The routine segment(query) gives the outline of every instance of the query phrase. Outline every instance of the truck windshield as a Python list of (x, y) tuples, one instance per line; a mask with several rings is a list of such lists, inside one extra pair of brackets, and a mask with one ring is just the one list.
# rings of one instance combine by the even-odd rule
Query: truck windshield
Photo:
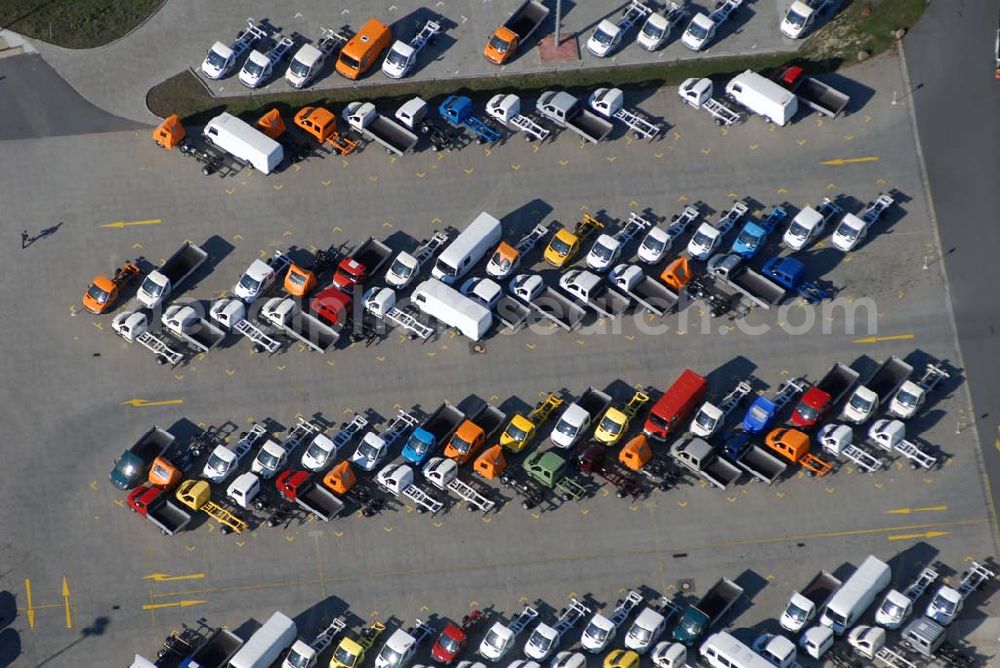
[(498, 252), (493, 255), (492, 261), (498, 268), (502, 272), (504, 272), (511, 267), (511, 262), (509, 258), (504, 257)]
[(447, 652), (450, 654), (456, 654), (461, 648), (460, 644), (454, 639), (445, 635), (441, 635), (438, 641), (439, 645)]
[(787, 606), (786, 615), (796, 622), (803, 623), (807, 621), (807, 611), (791, 603)]
[(896, 395), (896, 400), (903, 406), (910, 409), (916, 405), (918, 398), (917, 396), (906, 391), (902, 390)]
[(310, 664), (309, 657), (304, 656), (294, 649), (292, 649), (286, 657), (284, 663), (284, 664), (293, 668), (309, 668)]
[(214, 50), (210, 50), (207, 56), (207, 60), (210, 65), (218, 69), (222, 69), (226, 64), (226, 58)]
[(797, 408), (796, 412), (798, 415), (804, 422), (811, 423), (815, 422), (818, 417), (818, 411), (810, 406), (802, 404)]
[(560, 420), (556, 426), (556, 431), (561, 434), (565, 436), (571, 437), (575, 436), (578, 428), (564, 420)]
[(646, 36), (652, 40), (657, 41), (663, 36), (664, 30), (658, 26), (654, 25), (650, 23), (646, 23), (643, 28), (642, 34)]
[(338, 646), (334, 653), (334, 659), (341, 664), (350, 667), (354, 665), (358, 656), (343, 646)]
[(846, 222), (844, 222), (838, 227), (837, 234), (851, 241), (855, 240), (858, 237), (860, 230), (852, 226)]
[(436, 267), (439, 273), (446, 276), (453, 276), (457, 275), (457, 269), (451, 266), (447, 263), (441, 260), (438, 260)]
[(413, 273), (413, 268), (397, 258), (393, 263), (390, 269), (391, 274), (405, 280)]
[(144, 281), (141, 287), (142, 292), (154, 298), (159, 297), (163, 291), (163, 286), (159, 285), (152, 277), (147, 277)]
[(867, 414), (871, 408), (872, 405), (870, 401), (859, 395), (855, 394), (850, 401), (850, 407), (856, 411), (863, 414)]
[(512, 424), (505, 430), (505, 437), (515, 442), (520, 442), (526, 439), (528, 435), (527, 431), (523, 430)]
[(761, 423), (766, 421), (768, 417), (768, 413), (762, 408), (758, 406), (750, 408), (750, 417), (755, 421)]
[(788, 231), (790, 235), (796, 238), (803, 238), (807, 237), (809, 233), (809, 229), (800, 224), (796, 222), (793, 222)]
[(901, 619), (903, 616), (905, 611), (904, 607), (887, 599), (883, 604), (880, 610), (881, 613), (891, 619)]
[(508, 51), (510, 44), (506, 41), (497, 36), (493, 36), (491, 39), (489, 44), (492, 50), (493, 50), (500, 54), (504, 54)]
[(527, 644), (537, 649), (539, 653), (544, 654), (547, 652), (552, 643), (552, 639), (541, 633), (536, 629), (529, 639)]
[(97, 303), (102, 304), (106, 303), (109, 297), (109, 292), (99, 288), (96, 284), (92, 284), (88, 290), (88, 297)]
[(255, 279), (248, 274), (245, 274), (240, 281), (240, 287), (244, 289), (247, 292), (252, 294), (257, 292), (258, 289), (261, 284), (261, 281)]
[(326, 460), (330, 451), (323, 447), (323, 445), (319, 443), (312, 443), (307, 449), (305, 453), (305, 457), (320, 461)]
[(602, 45), (607, 46), (611, 44), (614, 38), (613, 36), (609, 34), (599, 28), (594, 31), (593, 37), (594, 41)]
[(592, 623), (584, 630), (584, 636), (591, 639), (596, 645), (603, 645), (603, 644), (608, 636), (608, 630), (600, 627)]
[(340, 57), (340, 61), (343, 65), (352, 70), (360, 70), (360, 62), (355, 58), (347, 54), (342, 53)]
[(713, 241), (711, 237), (699, 231), (695, 235), (692, 241), (695, 246), (699, 247), (706, 248), (711, 246)]
[(939, 596), (933, 601), (933, 607), (942, 614), (950, 616), (955, 613), (955, 602), (949, 600), (943, 597)]
[(550, 248), (556, 253), (561, 256), (566, 256), (569, 252), (571, 248), (570, 244), (555, 236), (550, 244)]
[(364, 458), (373, 461), (377, 458), (380, 449), (365, 440), (358, 448), (358, 453)]
[(612, 435), (617, 435), (622, 429), (623, 425), (609, 417), (605, 417), (600, 424), (600, 429)]
[(260, 65), (256, 63), (251, 60), (247, 60), (245, 64), (243, 69), (249, 76), (253, 77), (257, 77), (261, 75), (264, 68)]
[(790, 9), (785, 19), (789, 22), (788, 23), (800, 29), (806, 23), (807, 17), (796, 12), (791, 10)]
[(758, 239), (752, 232), (745, 230), (739, 235), (737, 242), (738, 244), (748, 249), (756, 248), (758, 243)]
[(401, 68), (405, 66), (407, 62), (407, 57), (403, 54), (395, 50), (391, 50), (388, 55), (386, 60), (390, 64), (397, 67)]
[(639, 626), (634, 626), (630, 634), (634, 638), (642, 645), (644, 645), (648, 642), (652, 635), (652, 630)]
[(293, 271), (288, 273), (287, 277), (289, 282), (296, 287), (301, 288), (305, 285), (306, 279), (306, 275), (297, 271)]
[(467, 454), (471, 447), (471, 443), (457, 436), (455, 436), (452, 441), (453, 448), (461, 454)]
[(702, 41), (707, 37), (708, 33), (707, 29), (693, 22), (692, 21), (687, 30), (688, 34), (697, 41)]
[(647, 236), (643, 242), (642, 246), (653, 254), (659, 254), (664, 250), (665, 242), (655, 238)]
[(695, 420), (697, 424), (704, 429), (709, 430), (713, 429), (717, 421), (714, 417), (704, 412), (700, 412)]
[(593, 252), (594, 256), (603, 261), (607, 261), (611, 259), (614, 251), (611, 247), (600, 244), (594, 245)]
[(308, 75), (310, 70), (310, 66), (297, 59), (293, 59), (289, 67), (289, 71), (295, 76), (304, 77)]
[(398, 665), (402, 657), (402, 654), (385, 645), (380, 652), (378, 657), (384, 665), (393, 666)]
[(410, 437), (406, 447), (418, 455), (422, 455), (429, 449), (429, 443), (422, 440), (416, 435)]
[(274, 469), (278, 466), (280, 459), (279, 457), (266, 451), (261, 451), (258, 457), (258, 462), (264, 467), (270, 469)]
[(226, 473), (229, 467), (229, 463), (225, 460), (214, 453), (213, 453), (208, 460), (207, 467), (218, 474), (221, 475)]
[(488, 646), (493, 648), (499, 652), (504, 646), (503, 638), (495, 631), (491, 629), (484, 640), (484, 643)]

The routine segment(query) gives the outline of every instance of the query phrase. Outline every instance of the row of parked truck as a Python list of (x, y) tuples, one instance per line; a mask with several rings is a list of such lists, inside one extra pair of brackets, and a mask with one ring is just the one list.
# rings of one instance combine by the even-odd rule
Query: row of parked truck
[[(250, 339), (257, 349), (273, 353), (281, 347), (280, 334), (322, 353), (334, 346), (346, 330), (365, 336), (384, 325), (399, 327), (412, 337), (427, 340), (435, 330), (423, 321), (433, 319), (477, 342), (497, 325), (517, 331), (532, 318), (548, 320), (571, 332), (589, 315), (618, 319), (632, 307), (658, 317), (677, 310), (683, 297), (708, 300), (716, 315), (715, 305), (773, 308), (794, 293), (813, 303), (831, 293), (821, 283), (805, 280), (808, 264), (797, 257), (762, 253), (776, 229), (787, 224), (781, 243), (793, 252), (805, 250), (832, 227), (832, 245), (844, 253), (854, 251), (894, 202), (892, 194), (881, 194), (859, 214), (849, 213), (828, 197), (816, 207), (805, 206), (793, 217), (784, 206), (775, 206), (759, 220), (750, 217), (748, 204), (738, 200), (715, 222), (696, 223), (701, 216), (700, 204), (688, 206), (663, 228), (652, 215), (632, 212), (616, 231), (588, 213), (572, 228), (537, 225), (513, 244), (504, 241), (502, 221), (484, 211), (452, 239), (451, 232), (437, 232), (410, 251), (394, 252), (382, 242), (371, 237), (351, 252), (330, 248), (297, 265), (284, 251), (253, 261), (233, 287), (233, 296), (214, 301), (205, 315), (194, 306), (169, 303), (179, 287), (206, 262), (207, 253), (189, 241), (146, 277), (134, 262), (125, 262), (111, 277), (97, 276), (81, 299), (86, 310), (99, 314), (112, 310), (129, 287), (142, 278), (135, 295), (139, 308), (117, 313), (111, 325), (116, 333), (151, 350), (159, 361), (175, 365), (185, 358), (184, 348), (204, 353), (219, 345), (230, 331)], [(548, 237), (542, 256), (546, 264), (561, 271), (555, 286), (547, 285), (541, 273), (519, 273), (528, 255)], [(663, 266), (677, 241), (691, 229), (685, 253)], [(154, 333), (153, 310), (161, 309), (165, 335)], [(726, 251), (724, 241), (732, 231), (738, 232)], [(414, 285), (429, 266), (430, 278)], [(406, 305), (401, 291), (413, 286)], [(851, 401), (860, 408), (872, 398)], [(702, 272), (692, 261), (706, 261)], [(329, 276), (329, 287), (318, 287)]]
[[(946, 628), (959, 616), (967, 599), (997, 575), (994, 566), (973, 561), (956, 585), (940, 584), (920, 617), (908, 622), (922, 597), (941, 579), (936, 566), (924, 568), (908, 586), (889, 589), (894, 579), (890, 565), (870, 555), (843, 581), (823, 570), (792, 596), (780, 617), (781, 633), (761, 633), (748, 646), (727, 631), (715, 631), (745, 592), (738, 583), (723, 576), (699, 598), (685, 602), (664, 597), (650, 601), (640, 590), (630, 589), (610, 610), (598, 611), (586, 600), (573, 599), (551, 619), (545, 619), (534, 606), (527, 605), (507, 622), (490, 611), (474, 609), (458, 623), (446, 622), (441, 629), (417, 618), (412, 626), (390, 631), (377, 619), (356, 633), (349, 632), (344, 617), (335, 618), (311, 640), (301, 638), (294, 620), (277, 611), (246, 641), (226, 629), (206, 627), (203, 622), (167, 637), (155, 663), (136, 654), (130, 668), (164, 668), (168, 666), (198, 666), (202, 668), (263, 668), (283, 658), (282, 668), (313, 668), (329, 650), (329, 668), (360, 668), (373, 653), (375, 668), (407, 668), (425, 650), (436, 665), (476, 668), (512, 659), (520, 642), (524, 659), (514, 660), (507, 668), (538, 668), (550, 659), (552, 668), (585, 668), (588, 654), (597, 656), (621, 643), (604, 656), (603, 668), (638, 668), (641, 655), (648, 655), (656, 668), (686, 668), (696, 658), (692, 647), (698, 644), (697, 657), (713, 668), (797, 668), (799, 650), (817, 660), (833, 657), (841, 665), (853, 665), (844, 656), (853, 653), (884, 668), (914, 668), (919, 664), (910, 658), (937, 659), (949, 666), (969, 666), (971, 660), (944, 643)], [(901, 648), (886, 647), (887, 630), (901, 629)], [(874, 616), (875, 625), (860, 625), (880, 594), (886, 591)], [(566, 648), (575, 629), (581, 629), (578, 639), (579, 650)], [(850, 650), (834, 647), (839, 636), (845, 636)], [(473, 647), (476, 657), (461, 659)]]
[[(751, 400), (754, 378), (743, 379), (719, 399), (710, 398), (707, 379), (688, 369), (653, 403), (651, 389), (634, 390), (627, 400), (616, 400), (608, 393), (592, 386), (571, 401), (551, 392), (529, 411), (510, 413), (473, 397), (456, 405), (445, 401), (421, 420), (416, 412), (401, 410), (379, 430), (363, 415), (356, 415), (329, 436), (322, 422), (300, 418), (281, 439), (263, 422), (234, 438), (211, 431), (182, 448), (169, 432), (154, 426), (116, 460), (109, 479), (117, 487), (131, 490), (127, 504), (168, 535), (187, 528), (192, 511), (205, 511), (229, 529), (242, 533), (250, 521), (238, 514), (294, 506), (326, 522), (341, 514), (347, 504), (378, 510), (393, 499), (435, 514), (457, 501), (486, 514), (503, 499), (486, 481), (497, 480), (527, 508), (585, 498), (600, 483), (608, 483), (620, 497), (638, 498), (656, 487), (667, 488), (688, 474), (723, 490), (748, 475), (769, 485), (782, 477), (790, 463), (812, 475), (825, 476), (834, 466), (816, 450), (841, 458), (864, 472), (873, 472), (884, 466), (879, 451), (896, 452), (921, 469), (935, 466), (939, 457), (907, 437), (904, 419), (933, 387), (908, 380), (911, 365), (892, 356), (861, 385), (859, 372), (839, 363), (813, 385), (800, 378), (783, 382), (772, 399), (761, 394)], [(895, 389), (884, 397), (888, 417), (873, 421), (865, 443), (855, 443), (850, 425), (828, 421), (846, 397), (866, 397), (875, 381), (883, 383), (889, 369), (895, 374)], [(800, 395), (785, 426), (775, 426), (784, 408)], [(849, 402), (840, 417), (860, 425), (874, 417), (874, 409), (863, 419), (851, 418)], [(730, 415), (749, 400), (739, 425), (729, 426)], [(942, 365), (930, 364), (920, 383), (931, 374), (946, 379)], [(539, 433), (548, 421), (553, 423), (546, 435)], [(512, 456), (521, 466), (507, 466)], [(552, 448), (540, 448), (546, 438)]]

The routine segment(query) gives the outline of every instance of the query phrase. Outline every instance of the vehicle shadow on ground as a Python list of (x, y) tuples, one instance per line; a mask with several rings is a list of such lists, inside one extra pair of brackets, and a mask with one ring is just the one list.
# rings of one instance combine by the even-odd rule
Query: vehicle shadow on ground
[[(37, 663), (36, 668), (47, 665), (56, 660), (82, 642), (92, 637), (103, 636), (110, 622), (110, 618), (104, 616), (95, 618), (90, 625), (81, 629), (79, 637), (64, 647)], [(0, 655), (0, 666), (8, 665), (3, 663), (4, 656)]]

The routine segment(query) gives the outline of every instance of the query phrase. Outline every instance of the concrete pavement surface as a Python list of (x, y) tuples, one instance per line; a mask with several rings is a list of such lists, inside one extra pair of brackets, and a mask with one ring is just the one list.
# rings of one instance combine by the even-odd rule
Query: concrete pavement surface
[[(489, 35), (519, 3), (515, 0), (494, 1), (444, 0), (434, 3), (405, 0), (347, 1), (333, 4), (311, 0), (281, 7), (258, 0), (241, 0), (208, 4), (194, 0), (169, 0), (155, 15), (129, 35), (112, 44), (91, 50), (70, 50), (43, 43), (35, 44), (47, 61), (88, 100), (111, 113), (145, 123), (159, 122), (144, 105), (148, 89), (184, 69), (197, 68), (214, 41), (232, 41), (250, 16), (281, 28), (286, 36), (295, 33), (313, 42), (321, 38), (320, 26), (335, 28), (347, 26), (356, 31), (372, 15), (392, 25), (397, 37), (409, 40), (427, 17), (440, 16), (448, 28), (422, 56), (414, 80), (496, 75), (502, 70), (484, 60), (482, 52)], [(625, 3), (603, 0), (596, 2), (564, 3), (562, 34), (580, 33), (581, 60), (560, 64), (539, 62), (538, 38), (531, 40), (530, 49), (502, 71), (507, 72), (544, 72), (558, 66), (575, 68), (699, 57), (680, 44), (677, 31), (667, 47), (652, 55), (631, 42), (615, 58), (597, 59), (586, 53), (585, 43), (594, 26), (605, 16), (617, 17)], [(777, 26), (788, 4), (785, 0), (747, 3), (730, 21), (704, 55), (713, 56), (748, 54), (794, 49), (795, 43), (781, 36)], [(221, 82), (211, 84), (216, 94), (247, 94), (234, 74)], [(317, 88), (356, 85), (329, 71), (317, 84)], [(376, 69), (358, 85), (389, 81)], [(554, 24), (554, 10), (538, 35), (551, 37)], [(289, 90), (282, 79), (262, 91)]]
[[(975, 410), (962, 417), (966, 428), (976, 428), (992, 493), (994, 515), (1000, 508), (1000, 420), (995, 410), (1000, 364), (995, 351), (1000, 323), (992, 290), (987, 286), (995, 266), (996, 249), (1000, 247), (1000, 230), (990, 222), (1000, 207), (1000, 195), (995, 186), (1000, 169), (1000, 137), (989, 129), (1000, 112), (1000, 83), (991, 74), (988, 52), (983, 67), (974, 66), (981, 52), (994, 40), (999, 6), (996, 1), (955, 6), (935, 2), (905, 44), (910, 76), (909, 87), (901, 92), (903, 104), (914, 107), (940, 234), (942, 254), (933, 258), (934, 263), (944, 262), (963, 361)], [(967, 36), (951, 47), (940, 43), (943, 35)]]
[[(486, 517), (456, 509), (431, 517), (400, 507), (371, 518), (352, 516), (326, 524), (300, 520), (224, 537), (212, 520), (197, 519), (191, 530), (168, 539), (124, 507), (124, 494), (105, 481), (115, 457), (148, 427), (233, 424), (240, 430), (268, 417), (286, 427), (315, 413), (333, 424), (367, 408), (387, 417), (400, 407), (431, 411), (441, 400), (459, 401), (472, 394), (512, 409), (528, 407), (549, 390), (576, 396), (589, 385), (605, 387), (622, 403), (637, 385), (664, 390), (684, 367), (708, 375), (714, 398), (751, 373), (766, 394), (791, 375), (817, 379), (837, 360), (868, 373), (888, 355), (903, 355), (918, 368), (931, 359), (955, 360), (958, 354), (940, 264), (921, 265), (928, 248), (938, 251), (907, 109), (890, 101), (904, 85), (898, 59), (883, 57), (844, 72), (861, 92), (850, 116), (835, 120), (805, 117), (783, 130), (755, 120), (724, 130), (680, 103), (673, 89), (637, 93), (641, 108), (672, 126), (658, 142), (635, 141), (620, 130), (608, 144), (583, 145), (567, 132), (542, 145), (521, 142), (391, 158), (372, 145), (353, 156), (310, 160), (268, 178), (248, 171), (229, 178), (203, 177), (194, 161), (155, 148), (144, 131), (13, 140), (0, 151), (0, 189), (10, 242), (0, 248), (10, 278), (0, 290), (7, 317), (0, 320), (0, 335), (11, 352), (1, 360), (5, 465), (4, 494), (12, 510), (0, 519), (4, 560), (0, 660), (17, 665), (127, 665), (136, 652), (152, 657), (167, 632), (202, 617), (247, 635), (277, 608), (293, 616), (306, 636), (332, 615), (349, 611), (356, 626), (369, 619), (460, 619), (471, 607), (489, 607), (508, 618), (524, 604), (541, 600), (546, 617), (575, 595), (595, 607), (612, 605), (627, 587), (690, 601), (723, 575), (739, 580), (748, 594), (727, 621), (744, 638), (771, 629), (788, 596), (822, 567), (844, 576), (870, 552), (892, 561), (895, 584), (905, 584), (925, 565), (940, 559), (952, 576), (998, 551), (973, 431), (955, 432), (955, 416), (972, 411), (961, 368), (908, 426), (908, 434), (940, 457), (940, 466), (922, 472), (886, 455), (886, 469), (868, 477), (842, 462), (823, 480), (795, 471), (772, 487), (743, 482), (724, 493), (694, 482), (629, 503), (603, 488), (584, 500), (525, 512), (514, 499)], [(508, 240), (540, 222), (572, 225), (586, 210), (614, 225), (646, 207), (663, 219), (700, 200), (710, 221), (737, 198), (752, 197), (755, 211), (786, 202), (794, 209), (835, 194), (850, 212), (889, 188), (900, 200), (861, 248), (844, 258), (825, 242), (804, 253), (811, 275), (839, 287), (840, 306), (816, 311), (799, 306), (751, 314), (746, 323), (708, 318), (700, 302), (662, 320), (593, 321), (572, 335), (543, 327), (487, 337), (483, 354), (444, 330), (424, 345), (392, 334), (370, 346), (344, 343), (321, 357), (292, 344), (274, 357), (256, 353), (241, 339), (170, 369), (112, 334), (109, 318), (83, 313), (78, 298), (92, 277), (137, 256), (156, 266), (185, 239), (205, 245), (212, 260), (183, 291), (206, 302), (231, 289), (251, 260), (294, 246), (294, 254), (377, 236), (399, 251), (445, 226), (462, 227), (483, 209), (503, 218)], [(975, 597), (949, 632), (982, 665), (996, 654), (998, 605), (990, 590)], [(39, 239), (21, 251), (14, 238), (24, 228)], [(537, 249), (528, 261), (554, 282)]]

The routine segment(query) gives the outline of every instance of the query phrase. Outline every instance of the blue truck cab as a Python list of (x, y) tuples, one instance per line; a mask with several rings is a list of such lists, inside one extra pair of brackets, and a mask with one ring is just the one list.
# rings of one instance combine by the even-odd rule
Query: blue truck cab
[(765, 276), (773, 280), (783, 287), (788, 290), (796, 290), (803, 281), (805, 274), (805, 264), (801, 261), (792, 257), (773, 257), (764, 264), (762, 271)]
[(723, 440), (722, 451), (723, 456), (731, 461), (738, 461), (743, 455), (750, 445), (750, 435), (743, 431), (735, 431), (726, 435)]
[(743, 430), (750, 434), (756, 434), (761, 433), (767, 429), (773, 421), (777, 411), (777, 407), (774, 402), (762, 396), (758, 396), (747, 410), (743, 418), (742, 424)]
[[(465, 412), (444, 401), (419, 427), (414, 430), (402, 449), (402, 456), (405, 462), (419, 466), (436, 453), (451, 438), (455, 431), (466, 417)], [(479, 412), (469, 416), (472, 420)]]
[(404, 446), (402, 452), (402, 457), (407, 463), (419, 465), (423, 463), (439, 446), (434, 436), (422, 427), (418, 427), (414, 431)]
[(745, 260), (752, 259), (764, 245), (769, 234), (786, 219), (788, 215), (786, 210), (780, 206), (775, 206), (760, 223), (751, 220), (746, 223), (733, 243), (730, 252), (739, 256)]

